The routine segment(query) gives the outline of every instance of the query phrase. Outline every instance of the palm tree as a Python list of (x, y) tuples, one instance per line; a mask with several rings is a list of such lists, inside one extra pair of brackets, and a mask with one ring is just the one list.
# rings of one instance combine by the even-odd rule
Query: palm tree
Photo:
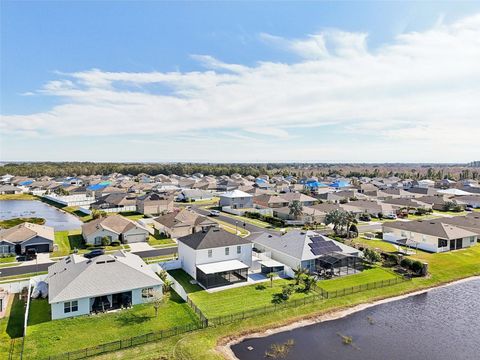
[(324, 221), (326, 225), (333, 224), (333, 229), (336, 235), (340, 234), (339, 233), (339, 229), (340, 231), (346, 223), (346, 215), (345, 217), (346, 212), (337, 209), (327, 213), (327, 214)]
[(303, 276), (304, 275), (308, 274), (308, 270), (305, 268), (301, 268), (303, 267), (298, 266), (296, 270), (293, 270), (295, 275), (294, 277), (295, 281), (295, 285), (299, 285), (300, 282)]
[(278, 275), (274, 272), (271, 272), (267, 274), (267, 276), (270, 280), (270, 284), (272, 288), (273, 286), (273, 279)]
[(355, 214), (352, 212), (346, 212), (344, 216), (345, 216), (346, 227), (347, 233), (347, 238), (351, 237), (350, 236), (350, 226), (357, 223), (357, 220)]
[(290, 211), (289, 214), (294, 216), (294, 219), (297, 220), (303, 213), (303, 206), (300, 201), (296, 200), (294, 200), (289, 206)]

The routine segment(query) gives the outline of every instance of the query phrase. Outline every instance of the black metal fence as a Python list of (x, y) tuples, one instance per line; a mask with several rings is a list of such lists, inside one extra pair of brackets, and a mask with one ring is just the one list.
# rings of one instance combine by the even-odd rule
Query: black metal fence
[(390, 286), (405, 282), (411, 280), (410, 278), (402, 277), (396, 277), (391, 279), (378, 281), (369, 283), (340, 289), (331, 291), (326, 291), (320, 287), (318, 290), (322, 296), (326, 299), (335, 298), (352, 294), (369, 290)]
[(157, 341), (174, 336), (200, 329), (203, 325), (200, 323), (193, 323), (176, 327), (156, 332), (153, 332), (138, 336), (107, 343), (92, 347), (56, 355), (50, 356), (44, 360), (70, 360), (83, 359), (89, 357), (120, 350), (143, 344)]

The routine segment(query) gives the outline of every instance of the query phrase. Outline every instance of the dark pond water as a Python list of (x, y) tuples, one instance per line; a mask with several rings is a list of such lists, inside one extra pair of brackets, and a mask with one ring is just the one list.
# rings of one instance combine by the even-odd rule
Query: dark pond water
[(26, 200), (9, 200), (7, 201), (0, 201), (0, 220), (5, 220), (20, 217), (38, 217), (46, 219), (46, 223), (45, 225), (54, 227), (57, 230), (64, 230), (81, 229), (82, 222), (79, 219), (72, 215), (61, 211), (56, 208), (39, 201), (33, 200), (32, 201)]
[[(475, 280), (431, 291), (427, 293), (380, 305), (355, 313), (341, 319), (320, 323), (272, 335), (268, 337), (247, 339), (231, 348), (240, 360), (271, 359), (265, 356), (266, 351), (270, 351), (271, 345), (275, 343), (282, 344), (293, 338), (294, 343), (285, 359), (318, 360), (417, 360), (480, 360), (480, 280)], [(353, 345), (344, 345), (340, 334), (352, 337)], [(254, 349), (250, 351), (246, 348), (250, 346)]]

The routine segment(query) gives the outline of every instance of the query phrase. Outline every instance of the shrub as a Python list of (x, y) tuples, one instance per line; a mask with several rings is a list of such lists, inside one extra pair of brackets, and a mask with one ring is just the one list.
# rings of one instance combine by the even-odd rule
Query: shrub
[(401, 266), (406, 269), (410, 269), (412, 265), (412, 260), (409, 258), (403, 258), (400, 263)]
[(415, 274), (420, 274), (423, 268), (423, 266), (422, 262), (418, 261), (412, 261), (410, 268)]
[(120, 246), (121, 245), (119, 241), (113, 241), (109, 244), (112, 246)]
[(369, 214), (365, 213), (366, 214), (361, 214), (359, 218), (360, 221), (362, 221), (366, 222), (371, 221), (371, 216)]

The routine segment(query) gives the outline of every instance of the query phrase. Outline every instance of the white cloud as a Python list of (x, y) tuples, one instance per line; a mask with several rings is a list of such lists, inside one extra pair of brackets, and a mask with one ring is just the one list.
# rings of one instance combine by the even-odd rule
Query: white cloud
[[(262, 40), (300, 56), (294, 63), (260, 62), (254, 66), (225, 63), (209, 55), (192, 55), (204, 66), (204, 70), (189, 72), (150, 72), (146, 73), (108, 72), (96, 69), (69, 74), (57, 73), (61, 78), (49, 82), (35, 93), (62, 98), (62, 104), (42, 113), (2, 116), (0, 131), (6, 134), (36, 134), (42, 137), (144, 135), (177, 136), (194, 132), (201, 138), (202, 131), (219, 131), (231, 140), (263, 139), (265, 150), (285, 157), (285, 149), (276, 148), (271, 139), (291, 140), (297, 138), (291, 134), (292, 127), (321, 137), (323, 133), (318, 127), (335, 125), (338, 136), (337, 144), (349, 145), (348, 137), (356, 135), (371, 136), (373, 142), (364, 144), (366, 152), (384, 146), (401, 149), (422, 145), (426, 151), (437, 152), (439, 161), (443, 161), (445, 153), (459, 155), (459, 151), (452, 152), (450, 147), (468, 143), (471, 148), (464, 150), (463, 156), (480, 152), (478, 138), (480, 124), (480, 14), (449, 24), (439, 21), (429, 31), (405, 33), (373, 51), (367, 48), (367, 34), (330, 30), (308, 36), (304, 39), (287, 39), (268, 34), (261, 34)], [(205, 154), (216, 156), (215, 148), (205, 147)], [(310, 151), (317, 145), (310, 144)]]

